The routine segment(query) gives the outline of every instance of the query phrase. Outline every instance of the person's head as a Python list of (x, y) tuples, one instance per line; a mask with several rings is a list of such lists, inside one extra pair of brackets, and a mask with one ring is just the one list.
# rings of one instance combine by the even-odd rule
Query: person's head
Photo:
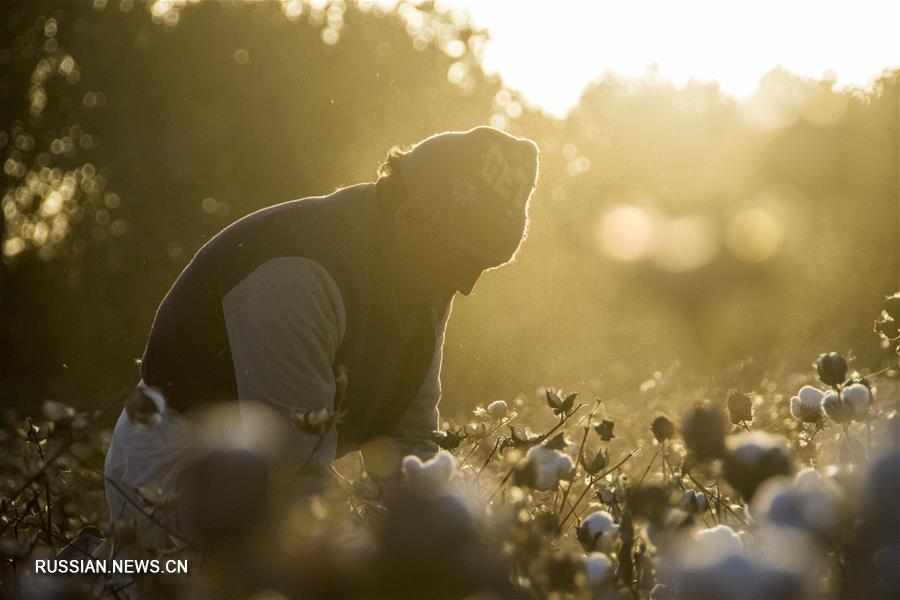
[(483, 271), (505, 264), (513, 259), (525, 235), (528, 221), (528, 204), (537, 177), (538, 149), (532, 141), (515, 137), (494, 128), (482, 126), (463, 132), (445, 132), (425, 139), (406, 152), (394, 148), (379, 170), (379, 195), (383, 206), (398, 298), (406, 304), (428, 303), (447, 298), (457, 291), (468, 294)]

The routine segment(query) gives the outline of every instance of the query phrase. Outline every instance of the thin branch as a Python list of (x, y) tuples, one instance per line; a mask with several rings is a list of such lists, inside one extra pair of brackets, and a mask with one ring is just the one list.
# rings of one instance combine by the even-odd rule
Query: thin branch
[(152, 513), (148, 512), (130, 497), (119, 483), (113, 479), (106, 476), (95, 467), (89, 464), (69, 449), (68, 454), (82, 466), (92, 471), (101, 475), (105, 481), (109, 483), (126, 501), (141, 514), (163, 530), (168, 535), (175, 541), (181, 544), (185, 547), (191, 547), (192, 543), (180, 535), (162, 522)]
[(643, 448), (639, 447), (627, 455), (614, 466), (598, 476), (591, 476), (589, 482), (580, 496), (576, 499), (575, 503), (566, 515), (560, 522), (558, 528), (557, 537), (560, 535), (568, 518), (572, 515), (593, 485), (604, 478), (611, 473), (617, 470)]
[(478, 447), (487, 439), (502, 427), (507, 425), (515, 419), (515, 415), (505, 419), (501, 419), (497, 426), (496, 426), (482, 437), (476, 441), (467, 453), (461, 460), (465, 462)]
[(658, 446), (654, 454), (651, 458), (648, 464), (641, 477), (637, 482), (636, 487), (642, 484), (646, 476), (649, 472), (656, 458), (660, 452), (661, 446)]

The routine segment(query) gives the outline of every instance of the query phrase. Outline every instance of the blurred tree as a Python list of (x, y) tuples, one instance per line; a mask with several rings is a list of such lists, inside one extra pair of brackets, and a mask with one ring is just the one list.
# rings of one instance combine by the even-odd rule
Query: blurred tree
[[(333, 3), (321, 8), (285, 3), (206, 2), (184, 10), (172, 3), (137, 4), (126, 1), (114, 2), (28, 4), (12, 6), (7, 21), (22, 30), (12, 44), (18, 67), (4, 89), (19, 106), (3, 114), (20, 115), (6, 135), (18, 135), (29, 106), (22, 104), (31, 70), (40, 69), (41, 28), (55, 18), (54, 52), (78, 58), (80, 89), (89, 90), (78, 103), (48, 89), (44, 121), (77, 123), (78, 132), (92, 131), (92, 164), (85, 166), (100, 178), (95, 196), (71, 198), (72, 211), (94, 209), (91, 226), (70, 230), (58, 258), (41, 239), (23, 235), (19, 209), (6, 224), (4, 258), (10, 268), (4, 338), (11, 350), (0, 365), (3, 380), (19, 385), (4, 386), (4, 394), (73, 396), (116, 389), (135, 382), (134, 359), (140, 355), (155, 307), (178, 272), (207, 238), (235, 218), (267, 205), (307, 195), (326, 194), (339, 185), (374, 179), (375, 170), (392, 145), (413, 142), (437, 130), (466, 128), (486, 120), (498, 83), (481, 75), (477, 52), (485, 36), (472, 30), (460, 15), (404, 4), (391, 11)], [(47, 187), (33, 190), (36, 216), (53, 194)], [(107, 172), (114, 173), (115, 193), (101, 194)], [(4, 182), (8, 197), (21, 192)], [(48, 154), (49, 164), (62, 164), (61, 158)], [(50, 65), (57, 71), (65, 58)]]
[[(763, 79), (755, 96), (742, 105), (722, 95), (713, 84), (691, 84), (680, 90), (652, 76), (638, 83), (607, 77), (588, 88), (566, 121), (551, 121), (531, 111), (511, 124), (518, 132), (538, 138), (542, 149), (541, 180), (529, 239), (516, 265), (485, 278), (472, 298), (459, 301), (449, 340), (465, 346), (447, 353), (450, 366), (455, 352), (466, 352), (466, 377), (447, 386), (454, 393), (479, 400), (507, 396), (550, 383), (610, 396), (635, 387), (655, 371), (682, 360), (692, 373), (724, 378), (728, 364), (752, 356), (763, 371), (787, 361), (790, 368), (805, 369), (808, 357), (825, 348), (855, 349), (861, 365), (877, 366), (886, 357), (870, 332), (872, 315), (878, 314), (881, 300), (898, 285), (900, 250), (897, 245), (898, 201), (898, 71), (887, 72), (868, 90), (833, 91), (833, 81), (808, 81), (777, 69)], [(613, 223), (614, 241), (640, 239), (650, 230), (646, 253), (633, 261), (614, 261), (600, 232), (606, 217), (617, 206), (636, 207), (647, 222)]]
[[(155, 308), (174, 278), (204, 241), (234, 219), (264, 206), (370, 179), (388, 149), (445, 129), (460, 129), (487, 122), (538, 140), (543, 152), (529, 238), (516, 264), (485, 276), (471, 297), (458, 299), (448, 334), (443, 378), (447, 400), (462, 407), (551, 383), (614, 396), (679, 358), (701, 373), (715, 374), (732, 361), (752, 355), (763, 369), (785, 361), (797, 369), (820, 350), (857, 348), (861, 361), (876, 365), (882, 354), (869, 330), (882, 298), (898, 286), (898, 71), (886, 73), (869, 91), (837, 92), (832, 81), (810, 81), (777, 69), (765, 77), (753, 99), (739, 104), (708, 83), (675, 89), (652, 70), (639, 82), (607, 76), (588, 87), (567, 120), (548, 118), (480, 70), (485, 33), (473, 30), (462, 13), (438, 13), (431, 4), (400, 3), (392, 9), (344, 2), (181, 2), (114, 0), (85, 2), (12, 0), (4, 3), (0, 78), (3, 260), (0, 272), (0, 398), (21, 405), (47, 395), (72, 399), (112, 393), (131, 385)], [(632, 208), (630, 226), (610, 217), (616, 206)]]

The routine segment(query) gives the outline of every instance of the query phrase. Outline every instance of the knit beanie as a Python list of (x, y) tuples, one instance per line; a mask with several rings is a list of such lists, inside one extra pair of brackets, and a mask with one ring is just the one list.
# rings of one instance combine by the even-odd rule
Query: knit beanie
[(464, 132), (446, 132), (434, 135), (418, 143), (399, 159), (400, 174), (407, 192), (435, 222), (435, 234), (443, 236), (460, 251), (488, 266), (495, 266), (508, 261), (515, 252), (523, 236), (527, 219), (527, 203), (535, 185), (538, 163), (538, 147), (531, 140), (515, 137), (492, 127), (480, 126)]

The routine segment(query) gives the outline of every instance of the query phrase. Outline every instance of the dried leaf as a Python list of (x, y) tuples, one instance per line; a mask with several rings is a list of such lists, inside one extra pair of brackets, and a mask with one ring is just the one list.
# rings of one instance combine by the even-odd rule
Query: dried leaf
[(543, 444), (549, 448), (557, 450), (563, 450), (569, 445), (569, 441), (565, 437), (565, 432), (560, 432)]
[(608, 419), (603, 419), (600, 423), (595, 425), (594, 429), (603, 441), (609, 441), (616, 437), (613, 431), (614, 430), (615, 422)]

